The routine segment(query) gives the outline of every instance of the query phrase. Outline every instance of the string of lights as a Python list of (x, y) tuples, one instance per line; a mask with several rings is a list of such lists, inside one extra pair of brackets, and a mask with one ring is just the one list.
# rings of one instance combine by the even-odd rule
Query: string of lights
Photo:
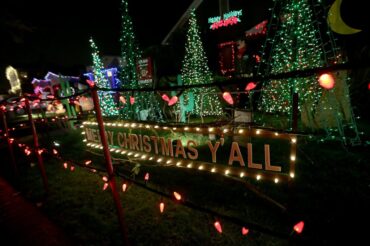
[[(166, 192), (161, 189), (155, 188), (155, 185), (149, 185), (150, 173), (146, 172), (143, 176), (143, 181), (139, 181), (122, 172), (117, 167), (115, 170), (115, 175), (123, 179), (122, 184), (122, 192), (127, 192), (128, 186), (130, 184), (134, 184), (141, 188), (177, 203), (187, 207), (209, 215), (215, 218), (217, 218), (213, 225), (218, 232), (222, 234), (222, 226), (221, 221), (226, 221), (234, 224), (240, 226), (242, 235), (246, 236), (251, 231), (257, 231), (277, 238), (293, 240), (292, 233), (287, 233), (276, 231), (261, 225), (254, 223), (245, 221), (239, 218), (222, 214), (209, 208), (203, 207), (187, 199), (185, 200), (178, 191)], [(87, 160), (82, 163), (74, 160), (62, 157), (57, 149), (60, 145), (54, 142), (54, 147), (50, 149), (44, 148), (39, 148), (38, 153), (40, 155), (47, 155), (62, 162), (62, 167), (66, 170), (75, 171), (75, 167), (79, 167), (87, 170), (101, 177), (101, 180), (104, 181), (102, 190), (107, 190), (109, 186), (109, 179), (106, 174), (106, 170), (93, 165), (91, 160)], [(26, 156), (30, 157), (33, 152), (31, 147), (12, 138), (11, 139), (11, 143), (17, 145), (24, 152)], [(292, 231), (298, 234), (302, 232), (305, 223), (301, 221), (293, 226)], [(159, 208), (161, 213), (164, 213), (165, 207), (164, 199), (160, 199)], [(116, 167), (121, 164), (115, 164)]]
[[(172, 86), (158, 86), (155, 88), (112, 88), (100, 87), (95, 85), (96, 89), (100, 91), (110, 91), (114, 92), (116, 91), (120, 92), (127, 91), (133, 92), (138, 91), (152, 92), (181, 91), (192, 88), (215, 87), (222, 87), (234, 85), (239, 85), (244, 84), (246, 85), (252, 81), (261, 81), (254, 83), (259, 83), (270, 80), (275, 79), (282, 79), (307, 77), (315, 75), (343, 70), (350, 70), (370, 67), (370, 63), (363, 62), (359, 63), (355, 62), (350, 63), (348, 62), (346, 63), (338, 64), (301, 70), (272, 74), (265, 76), (240, 76), (240, 78), (231, 78), (226, 81), (218, 82), (195, 84), (191, 84)], [(90, 88), (84, 90), (79, 92), (75, 92), (75, 94), (68, 96), (60, 97), (62, 96), (56, 96), (55, 98), (45, 99), (37, 99), (43, 101), (49, 101), (63, 99), (68, 99), (88, 93), (92, 89)], [(0, 103), (0, 105), (11, 104), (10, 102), (4, 99)], [(31, 95), (24, 95), (32, 99), (36, 99)], [(81, 84), (88, 84), (84, 81), (80, 81)], [(260, 89), (258, 92), (262, 91), (264, 89)]]
[(97, 87), (97, 90), (112, 91), (173, 91), (179, 91), (192, 88), (215, 87), (224, 87), (234, 85), (246, 85), (252, 81), (256, 81), (256, 83), (262, 83), (264, 81), (293, 78), (302, 78), (317, 75), (317, 76), (323, 73), (328, 73), (343, 70), (351, 70), (370, 67), (370, 63), (362, 62), (346, 62), (348, 63), (336, 64), (328, 66), (323, 66), (312, 68), (280, 73), (270, 74), (267, 76), (255, 75), (257, 76), (244, 76), (241, 73), (238, 77), (229, 79), (225, 81), (217, 82), (194, 84), (188, 84), (172, 86), (158, 86), (155, 88), (118, 88), (114, 89), (108, 88)]

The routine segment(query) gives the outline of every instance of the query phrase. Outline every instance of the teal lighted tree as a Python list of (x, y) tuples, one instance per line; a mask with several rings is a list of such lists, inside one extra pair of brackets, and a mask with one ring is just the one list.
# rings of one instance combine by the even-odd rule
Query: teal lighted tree
[[(185, 48), (185, 55), (181, 71), (184, 85), (207, 84), (212, 82), (212, 75), (207, 63), (208, 63), (200, 36), (199, 27), (197, 23), (195, 12), (192, 10), (189, 20), (189, 26)], [(206, 87), (202, 88), (192, 88), (185, 91), (184, 96), (192, 94), (194, 98), (194, 106), (190, 113), (191, 115), (200, 116), (222, 115), (222, 110), (221, 103), (217, 94), (219, 92), (215, 89), (217, 88)]]
[[(121, 47), (121, 55), (123, 63), (121, 69), (121, 87), (129, 89), (138, 89), (147, 87), (151, 85), (138, 83), (137, 64), (141, 56), (141, 53), (138, 47), (134, 33), (132, 21), (128, 11), (128, 4), (127, 0), (122, 0), (122, 20), (120, 41)], [(144, 120), (163, 121), (163, 117), (158, 98), (154, 92), (125, 92), (120, 95), (124, 98), (121, 107), (122, 108), (121, 112), (123, 119), (136, 120)]]
[[(100, 57), (98, 48), (92, 38), (90, 38), (90, 44), (92, 51), (93, 67), (94, 65), (93, 71), (95, 79), (95, 83), (96, 82), (98, 87), (105, 88), (110, 88), (109, 82), (102, 72), (104, 68)], [(117, 109), (116, 104), (110, 92), (104, 91), (98, 91), (99, 101), (103, 116), (115, 116), (119, 114), (118, 110)]]

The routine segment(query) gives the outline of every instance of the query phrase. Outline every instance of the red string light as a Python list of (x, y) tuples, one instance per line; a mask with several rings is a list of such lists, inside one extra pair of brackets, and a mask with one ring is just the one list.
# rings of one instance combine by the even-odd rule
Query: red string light
[(242, 227), (242, 231), (241, 231), (243, 236), (245, 236), (249, 233), (249, 229), (245, 227)]
[(249, 82), (246, 87), (245, 90), (249, 92), (250, 91), (254, 89), (257, 85), (255, 82)]
[(164, 94), (161, 96), (164, 101), (168, 102), (170, 100), (167, 94)]
[(86, 81), (90, 88), (93, 88), (95, 86), (95, 82), (91, 80), (86, 80)]
[(135, 98), (131, 96), (130, 97), (130, 103), (132, 106), (135, 102)]
[(214, 224), (214, 226), (219, 233), (222, 233), (222, 227), (219, 221), (216, 221)]
[(150, 176), (149, 173), (146, 173), (144, 177), (144, 180), (147, 182), (148, 181)]
[(228, 104), (233, 105), (234, 103), (234, 101), (230, 93), (228, 92), (224, 92), (222, 96), (223, 96), (223, 98)]
[(301, 221), (299, 222), (295, 225), (294, 226), (293, 228), (295, 232), (296, 231), (298, 234), (302, 233), (302, 232), (304, 228), (304, 223), (305, 222)]
[(320, 86), (324, 88), (329, 90), (333, 88), (335, 84), (335, 81), (332, 75), (327, 73), (325, 73), (321, 75), (320, 74), (319, 81)]
[(31, 152), (27, 147), (24, 151), (27, 156), (28, 156), (32, 153)]
[(168, 106), (171, 106), (177, 103), (178, 99), (178, 97), (177, 96), (173, 96), (168, 102)]
[[(300, 233), (303, 231), (304, 226), (304, 222), (300, 220), (300, 222), (296, 224), (293, 228), (295, 232)], [(218, 233), (222, 233), (222, 226), (220, 222), (218, 221), (214, 221), (214, 226)], [(103, 176), (102, 179), (105, 182), (103, 186), (103, 190), (106, 190), (109, 186), (108, 180), (109, 182), (109, 180), (107, 176)], [(159, 207), (160, 213), (164, 213), (165, 205), (163, 201), (159, 202)], [(248, 235), (249, 231), (249, 229), (245, 227), (242, 227), (241, 232), (243, 236), (244, 236)], [(182, 198), (180, 194), (174, 190), (173, 194), (176, 199), (176, 200), (180, 201)], [(122, 187), (124, 193), (127, 189), (127, 184), (123, 182)], [(148, 181), (149, 179), (149, 173), (146, 173), (143, 180)], [(65, 169), (68, 169), (68, 163), (64, 161), (63, 165)], [(27, 153), (31, 153), (28, 146), (27, 148), (27, 145), (24, 151)], [(87, 160), (86, 162), (85, 160), (85, 165), (89, 165), (92, 161), (91, 160)], [(71, 165), (70, 168), (71, 172), (75, 170), (75, 166)], [(42, 149), (37, 151), (42, 152), (49, 151), (46, 149)], [(24, 145), (19, 143), (18, 146), (21, 147), (26, 146)], [(88, 169), (91, 171), (96, 172), (96, 170), (94, 169)], [(55, 158), (61, 159), (63, 158), (59, 157), (59, 156)], [(55, 149), (53, 149), (53, 153), (55, 153)]]

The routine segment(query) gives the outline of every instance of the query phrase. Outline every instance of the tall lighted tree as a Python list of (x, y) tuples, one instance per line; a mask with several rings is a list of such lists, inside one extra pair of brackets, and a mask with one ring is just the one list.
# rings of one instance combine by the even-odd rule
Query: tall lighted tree
[[(122, 21), (120, 42), (121, 44), (121, 56), (123, 62), (121, 72), (122, 88), (134, 89), (143, 88), (151, 85), (138, 84), (137, 63), (141, 56), (136, 40), (133, 29), (133, 24), (128, 11), (128, 4), (127, 0), (122, 0)], [(135, 119), (144, 120), (163, 121), (163, 117), (158, 98), (156, 96), (153, 92), (125, 92), (121, 94), (124, 99), (121, 100), (122, 106), (122, 115), (124, 119)]]
[[(99, 55), (99, 51), (98, 48), (92, 38), (90, 38), (90, 44), (92, 51), (93, 67), (94, 65), (93, 74), (94, 72), (95, 82), (96, 82), (98, 87), (105, 88), (110, 88), (109, 83), (107, 79), (104, 75), (102, 71), (104, 69), (103, 64)], [(115, 116), (119, 114), (116, 104), (110, 92), (104, 91), (98, 91), (99, 100), (101, 109), (104, 116)]]
[[(336, 45), (332, 34), (326, 25), (325, 16), (318, 17), (317, 13), (323, 12), (323, 7), (320, 3), (307, 0), (282, 0), (275, 2), (272, 16), (261, 63), (258, 70), (258, 75), (265, 76), (327, 66), (340, 63), (346, 61)], [(335, 76), (335, 87), (330, 90), (325, 89), (320, 86), (316, 75), (305, 77), (265, 81), (262, 88), (261, 109), (266, 112), (284, 114), (288, 115), (292, 112), (293, 96), (297, 92), (299, 100), (298, 104), (302, 125), (314, 129), (325, 129), (332, 136), (339, 135), (341, 139), (345, 139), (345, 125), (355, 130), (355, 142), (359, 138), (351, 107), (347, 82), (349, 78), (346, 73), (338, 72)]]
[[(306, 0), (294, 0), (292, 1), (283, 1), (285, 4), (278, 15), (280, 25), (273, 39), (272, 48), (269, 61), (270, 70), (269, 74), (276, 74), (324, 66), (323, 52), (322, 47), (318, 40), (317, 28), (314, 24), (312, 11), (309, 6)], [(292, 99), (293, 93), (298, 93), (299, 99), (299, 107), (304, 111), (312, 111), (320, 98), (322, 90), (317, 82), (317, 77), (308, 77), (304, 78), (293, 78), (278, 80), (272, 80), (265, 84), (262, 94), (262, 107), (264, 111), (270, 112), (289, 113), (292, 109)]]
[[(212, 82), (212, 75), (208, 66), (206, 56), (200, 36), (199, 27), (197, 23), (195, 12), (192, 10), (189, 20), (189, 28), (187, 32), (187, 35), (185, 55), (181, 71), (183, 83), (186, 85), (205, 84)], [(194, 106), (190, 112), (191, 115), (200, 116), (222, 115), (222, 110), (221, 103), (218, 97), (216, 88), (208, 87), (202, 88), (192, 88), (185, 91), (183, 96), (190, 98), (194, 98)]]

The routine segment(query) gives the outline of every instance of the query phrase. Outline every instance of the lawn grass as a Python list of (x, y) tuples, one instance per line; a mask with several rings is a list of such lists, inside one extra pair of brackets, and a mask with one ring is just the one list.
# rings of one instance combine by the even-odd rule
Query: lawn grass
[[(258, 182), (254, 180), (245, 180), (250, 184), (284, 205), (288, 211), (282, 211), (258, 196), (247, 188), (245, 183), (220, 175), (188, 169), (143, 165), (136, 180), (141, 181), (146, 171), (150, 173), (150, 181), (148, 187), (165, 192), (178, 191), (189, 201), (222, 214), (238, 218), (243, 221), (258, 224), (266, 228), (288, 234), (292, 231), (292, 226), (301, 219), (305, 221), (305, 231), (299, 236), (294, 234), (286, 240), (253, 230), (245, 238), (240, 234), (241, 226), (220, 218), (223, 228), (223, 234), (218, 234), (212, 225), (217, 217), (190, 208), (170, 199), (164, 198), (132, 183), (126, 193), (120, 192), (130, 242), (134, 245), (331, 245), (341, 242), (350, 242), (354, 246), (358, 240), (366, 239), (366, 228), (358, 223), (365, 220), (370, 206), (370, 157), (368, 145), (345, 150), (339, 142), (317, 142), (299, 138), (298, 144), (296, 178), (293, 184)], [(85, 169), (78, 167), (72, 172), (63, 168), (62, 162), (46, 155), (44, 157), (50, 188), (50, 195), (45, 200), (40, 174), (37, 167), (29, 164), (34, 161), (17, 152), (16, 157), (19, 165), (21, 181), (18, 187), (29, 200), (35, 203), (42, 201), (41, 209), (49, 218), (62, 227), (78, 245), (121, 245), (121, 236), (110, 190), (102, 191), (103, 183), (100, 176)], [(80, 131), (64, 130), (51, 131), (49, 136), (43, 132), (41, 142), (42, 146), (47, 146), (54, 141), (61, 142), (60, 155), (66, 158), (82, 162), (90, 158), (95, 166), (103, 168), (105, 163), (102, 157), (93, 155), (84, 148)], [(117, 170), (124, 175), (132, 168), (133, 164), (115, 162)], [(166, 204), (165, 212), (160, 214), (158, 206), (162, 198)], [(8, 156), (2, 155), (2, 163), (9, 163)], [(119, 188), (123, 182), (122, 178), (116, 178)], [(31, 143), (32, 138), (23, 138), (19, 140)], [(2, 154), (7, 149), (1, 148)]]

